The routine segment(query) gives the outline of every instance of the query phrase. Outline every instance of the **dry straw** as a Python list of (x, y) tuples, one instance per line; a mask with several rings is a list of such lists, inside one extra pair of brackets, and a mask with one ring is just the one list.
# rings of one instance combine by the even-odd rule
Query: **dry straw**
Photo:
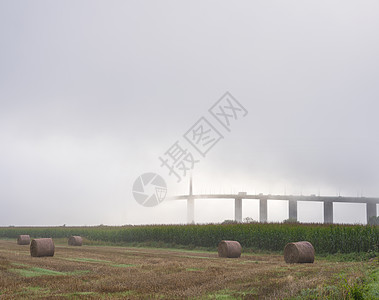
[(30, 246), (30, 253), (32, 257), (54, 256), (55, 248), (53, 240), (50, 238), (41, 238), (39, 239), (33, 239)]
[(234, 258), (238, 258), (241, 256), (241, 252), (242, 248), (239, 242), (235, 241), (226, 241), (224, 240), (220, 242), (218, 246), (218, 255), (219, 257)]
[(83, 242), (83, 241), (82, 237), (78, 236), (71, 236), (68, 240), (68, 245), (73, 246), (82, 246)]
[(17, 244), (20, 245), (29, 245), (30, 243), (30, 236), (28, 235), (19, 235), (17, 239)]
[(286, 263), (313, 263), (314, 261), (315, 250), (311, 243), (310, 243), (306, 241), (303, 241), (299, 242), (289, 243), (285, 246), (284, 251), (284, 258)]

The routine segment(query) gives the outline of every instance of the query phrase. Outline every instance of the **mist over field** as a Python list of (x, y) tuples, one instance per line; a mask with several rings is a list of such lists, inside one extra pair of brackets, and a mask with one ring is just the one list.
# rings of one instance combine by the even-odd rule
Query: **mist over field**
[[(0, 226), (19, 225), (68, 225), (186, 223), (186, 201), (165, 201), (151, 209), (140, 205), (133, 198), (132, 187), (137, 177), (146, 172), (156, 172), (166, 180), (169, 195), (187, 194), (189, 190), (189, 174), (179, 182), (159, 160), (177, 140), (199, 160), (192, 170), (194, 193), (248, 193), (379, 197), (379, 120), (378, 116), (379, 76), (379, 3), (375, 1), (318, 1), (313, 3), (298, 1), (191, 1), (186, 3), (173, 1), (32, 1), (0, 1)], [(203, 158), (182, 136), (203, 116), (224, 136)], [(217, 222), (234, 218), (234, 200), (195, 200), (195, 221), (200, 223)], [(229, 132), (208, 111), (228, 90), (249, 112), (233, 122)], [(364, 204), (334, 203), (334, 222), (366, 223), (366, 209)], [(323, 204), (298, 202), (298, 217), (301, 222), (323, 222)], [(268, 221), (281, 221), (288, 218), (287, 201), (268, 201)], [(243, 216), (258, 220), (259, 204), (254, 200), (243, 200)]]

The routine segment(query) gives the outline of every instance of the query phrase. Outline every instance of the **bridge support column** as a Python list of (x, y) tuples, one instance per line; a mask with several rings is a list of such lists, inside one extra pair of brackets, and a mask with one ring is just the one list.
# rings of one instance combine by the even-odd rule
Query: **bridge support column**
[(240, 198), (236, 198), (235, 201), (235, 221), (238, 222), (242, 222), (242, 199)]
[(333, 202), (324, 202), (324, 223), (333, 223)]
[(260, 199), (260, 221), (261, 223), (266, 222), (267, 222), (267, 199)]
[(289, 219), (295, 219), (297, 222), (297, 201), (295, 200), (289, 200)]
[(194, 224), (194, 209), (195, 199), (191, 197), (190, 196), (187, 200), (187, 223), (190, 224)]
[(367, 223), (368, 223), (370, 218), (372, 217), (376, 217), (377, 215), (376, 207), (376, 203), (366, 203), (366, 211)]

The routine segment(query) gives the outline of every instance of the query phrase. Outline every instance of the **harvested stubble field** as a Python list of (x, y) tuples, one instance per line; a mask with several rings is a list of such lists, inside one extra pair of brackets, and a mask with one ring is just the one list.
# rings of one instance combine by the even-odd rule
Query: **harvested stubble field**
[(352, 280), (360, 277), (369, 263), (355, 262), (332, 262), (324, 259), (318, 260), (313, 264), (289, 265), (284, 262), (282, 255), (256, 254), (244, 254), (238, 259), (228, 259), (218, 258), (217, 252), (196, 251), (188, 250), (126, 247), (96, 246), (70, 247), (61, 242), (56, 244), (56, 253), (54, 257), (35, 258), (30, 256), (28, 246), (19, 246), (12, 240), (0, 240), (0, 299), (28, 299), (33, 298), (56, 299), (135, 299), (157, 298), (174, 299), (192, 298), (209, 299), (228, 299), (233, 298), (256, 299), (288, 299), (300, 295), (302, 290), (315, 288), (340, 282), (340, 273)]

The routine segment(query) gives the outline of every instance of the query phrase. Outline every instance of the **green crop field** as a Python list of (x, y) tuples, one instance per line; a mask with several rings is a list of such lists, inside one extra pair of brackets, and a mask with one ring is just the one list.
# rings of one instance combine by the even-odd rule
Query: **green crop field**
[(178, 225), (127, 226), (113, 227), (104, 226), (86, 227), (0, 227), (0, 238), (15, 238), (20, 234), (28, 234), (32, 237), (66, 238), (72, 235), (80, 235), (92, 241), (101, 241), (107, 243), (128, 243), (159, 242), (169, 244), (173, 246), (178, 245), (214, 248), (222, 240), (236, 240), (240, 242), (243, 248), (259, 250), (276, 251), (282, 251), (286, 243), (305, 240), (312, 243), (317, 253), (322, 254), (347, 253), (377, 252), (379, 245), (379, 226), (361, 225), (334, 225), (312, 224), (281, 224), (271, 223), (267, 224), (252, 223), (248, 224), (236, 224)]

